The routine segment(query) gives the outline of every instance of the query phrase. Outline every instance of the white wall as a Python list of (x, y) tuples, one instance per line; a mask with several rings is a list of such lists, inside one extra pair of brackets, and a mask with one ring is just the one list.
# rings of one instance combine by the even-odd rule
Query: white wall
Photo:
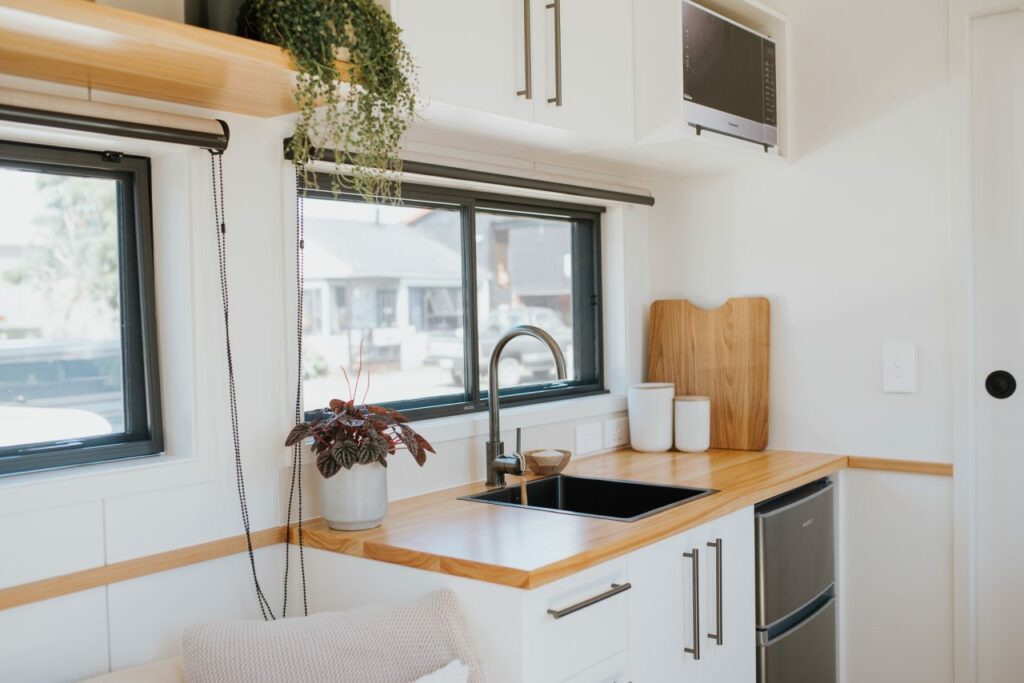
[[(161, 376), (167, 434), (167, 455), (150, 459), (0, 479), (0, 536), (9, 552), (0, 553), (0, 589), (241, 533), (228, 421), (222, 323), (209, 183), (210, 156), (202, 150), (7, 125), (0, 130), (0, 138), (152, 155)], [(293, 212), (290, 168), (281, 158), (280, 140), (290, 131), (289, 122), (219, 114), (94, 92), (92, 98), (223, 118), (231, 124), (231, 145), (224, 158), (233, 339), (246, 481), (253, 530), (283, 524), (291, 453), (281, 445), (292, 423), (294, 399), (293, 304)], [(177, 653), (183, 626), (205, 618), (258, 617), (245, 554), (0, 612), (0, 679), (23, 682), (71, 680)], [(505, 440), (521, 425), (527, 446), (571, 447), (574, 426), (624, 414), (624, 386), (639, 377), (639, 367), (626, 361), (640, 344), (647, 278), (635, 275), (646, 267), (645, 251), (638, 257), (624, 236), (630, 230), (645, 231), (646, 209), (610, 206), (605, 219), (608, 375), (614, 395), (507, 411), (503, 418)], [(421, 470), (405, 452), (397, 455), (388, 474), (392, 500), (482, 479), (486, 415), (436, 421), (421, 428), (439, 450)], [(275, 612), (280, 610), (284, 545), (257, 552), (259, 572)], [(85, 91), (5, 77), (3, 85), (85, 98)], [(305, 517), (318, 516), (316, 480), (307, 463)], [(293, 593), (290, 614), (295, 615), (301, 597)], [(62, 652), (55, 658), (39, 650), (46, 631), (46, 653)], [(627, 334), (626, 317), (638, 321)], [(487, 162), (477, 154), (475, 167)]]
[[(772, 303), (771, 447), (893, 458), (952, 461), (952, 430), (949, 181), (950, 94), (947, 79), (947, 4), (941, 0), (834, 2), (780, 0), (772, 4), (788, 16), (792, 163), (709, 177), (662, 180), (651, 187), (658, 201), (650, 216), (652, 298), (687, 298), (711, 307), (731, 296), (765, 295)], [(841, 529), (847, 551), (841, 558), (840, 597), (843, 683), (893, 683), (952, 680), (952, 484), (948, 478), (856, 472), (843, 475)], [(881, 347), (887, 341), (911, 341), (918, 346), (918, 393), (886, 394), (881, 392)]]

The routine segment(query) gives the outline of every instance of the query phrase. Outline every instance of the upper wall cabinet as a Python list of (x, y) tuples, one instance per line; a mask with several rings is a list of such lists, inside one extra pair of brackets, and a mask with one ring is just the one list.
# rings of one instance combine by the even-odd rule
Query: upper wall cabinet
[(391, 9), (403, 32), (403, 37), (420, 68), (421, 92), (426, 101), (513, 118), (585, 135), (604, 143), (619, 144), (634, 140), (632, 0), (391, 0)]
[(392, 0), (392, 13), (402, 29), (402, 35), (420, 70), (420, 91), (427, 104), (437, 102), (529, 121), (533, 119), (533, 104), (520, 93), (527, 88), (523, 0)]
[(632, 2), (625, 0), (541, 0), (533, 3), (533, 53), (544, 57), (534, 63), (534, 73), (539, 75), (540, 92), (533, 90), (536, 120), (541, 123), (590, 135), (614, 142), (632, 141), (634, 112)]

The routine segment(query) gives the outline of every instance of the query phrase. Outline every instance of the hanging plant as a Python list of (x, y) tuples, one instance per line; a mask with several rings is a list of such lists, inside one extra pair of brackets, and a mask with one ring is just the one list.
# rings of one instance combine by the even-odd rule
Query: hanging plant
[[(298, 117), (290, 145), (293, 164), (308, 184), (315, 186), (316, 178), (308, 168), (320, 148), (333, 151), (332, 191), (352, 189), (369, 199), (396, 201), (400, 195), (401, 150), (404, 137), (414, 116), (417, 84), (415, 65), (390, 14), (373, 0), (246, 0), (238, 21), (246, 34), (285, 48), (295, 60), (298, 72), (293, 96), (298, 107)], [(341, 90), (342, 75), (336, 61), (341, 50), (346, 50), (351, 67), (347, 97)], [(347, 175), (341, 166), (351, 164)]]

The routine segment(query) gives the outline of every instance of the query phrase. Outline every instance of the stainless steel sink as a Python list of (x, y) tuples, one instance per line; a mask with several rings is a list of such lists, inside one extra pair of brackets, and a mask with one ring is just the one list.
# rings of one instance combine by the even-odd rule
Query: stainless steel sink
[(514, 485), (459, 499), (462, 500), (621, 521), (632, 522), (717, 492), (713, 489), (682, 487), (629, 481), (562, 475), (556, 475), (527, 483), (528, 507), (522, 504), (520, 486)]

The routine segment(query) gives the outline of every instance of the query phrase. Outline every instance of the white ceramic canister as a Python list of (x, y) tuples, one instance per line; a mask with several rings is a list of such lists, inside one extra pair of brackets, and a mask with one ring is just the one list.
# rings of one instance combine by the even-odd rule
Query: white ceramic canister
[(703, 452), (709, 449), (710, 441), (710, 421), (711, 409), (710, 398), (706, 396), (677, 396), (674, 401), (675, 419), (675, 448), (680, 451), (687, 452)]
[(631, 446), (636, 451), (656, 452), (667, 451), (672, 447), (673, 437), (673, 398), (675, 394), (675, 386), (671, 383), (644, 383), (629, 387), (627, 394), (627, 403)]

